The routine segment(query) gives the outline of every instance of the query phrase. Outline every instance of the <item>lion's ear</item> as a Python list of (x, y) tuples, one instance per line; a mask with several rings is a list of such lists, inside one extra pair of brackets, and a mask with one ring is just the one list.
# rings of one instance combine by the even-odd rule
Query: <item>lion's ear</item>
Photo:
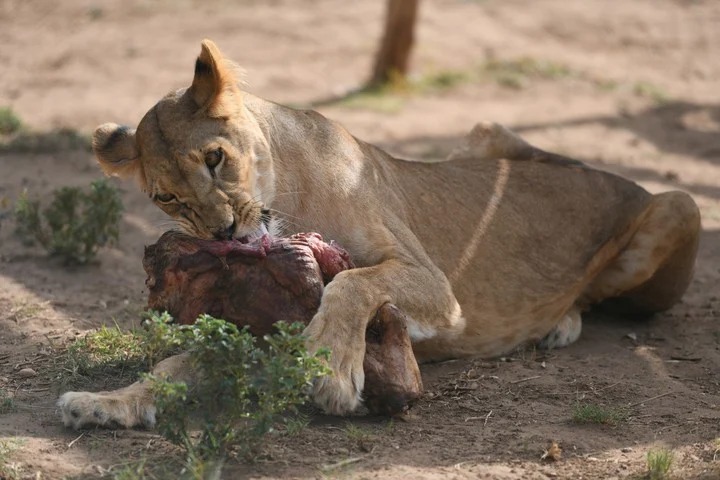
[(139, 171), (140, 167), (139, 154), (134, 129), (112, 123), (107, 123), (97, 127), (93, 135), (93, 150), (103, 171), (106, 175), (117, 176), (124, 178), (136, 175)]
[(212, 41), (204, 39), (201, 46), (201, 52), (195, 63), (194, 79), (190, 90), (192, 97), (198, 107), (212, 117), (220, 117), (227, 116), (236, 109), (239, 92), (237, 81), (233, 66), (225, 59), (217, 46)]

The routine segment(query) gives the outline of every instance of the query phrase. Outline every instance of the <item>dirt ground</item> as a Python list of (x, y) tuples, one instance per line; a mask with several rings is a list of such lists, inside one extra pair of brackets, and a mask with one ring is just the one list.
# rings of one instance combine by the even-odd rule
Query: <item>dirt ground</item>
[[(230, 463), (226, 478), (438, 478), (567, 479), (640, 478), (648, 450), (661, 445), (674, 450), (673, 478), (720, 478), (720, 244), (720, 3), (713, 0), (637, 0), (630, 2), (543, 0), (424, 0), (421, 6), (412, 70), (419, 79), (449, 72), (478, 72), (442, 88), (426, 89), (388, 98), (324, 103), (318, 110), (343, 124), (355, 135), (405, 157), (424, 160), (443, 157), (478, 120), (494, 120), (511, 126), (536, 145), (629, 177), (653, 192), (677, 189), (691, 193), (703, 213), (703, 230), (695, 279), (681, 304), (647, 321), (590, 314), (580, 341), (568, 348), (547, 353), (527, 351), (494, 360), (463, 360), (423, 366), (426, 394), (406, 421), (365, 418), (342, 419), (314, 416), (309, 428), (294, 436), (274, 434), (255, 464)], [(0, 106), (10, 106), (29, 129), (40, 137), (61, 127), (87, 133), (106, 120), (132, 125), (166, 92), (189, 84), (202, 37), (211, 38), (247, 71), (247, 89), (277, 102), (301, 105), (341, 95), (367, 79), (381, 31), (385, 3), (320, 0), (268, 1), (0, 0)], [(61, 426), (53, 404), (60, 392), (50, 373), (58, 349), (78, 334), (102, 325), (136, 326), (145, 301), (142, 251), (162, 233), (164, 217), (133, 185), (120, 183), (125, 209), (119, 246), (101, 251), (99, 265), (69, 270), (17, 242), (8, 210), (24, 188), (38, 197), (64, 185), (84, 185), (101, 176), (89, 151), (51, 144), (42, 148), (6, 148), (0, 158), (0, 387), (15, 399), (16, 410), (0, 415), (0, 440), (17, 440), (17, 449), (1, 458), (24, 478), (95, 478), (116, 473), (128, 462), (162, 457), (168, 449), (156, 433), (144, 431), (69, 431)], [(630, 417), (613, 425), (580, 424), (572, 420), (575, 407), (584, 403), (629, 410)], [(552, 440), (559, 443), (564, 453), (557, 463), (539, 459)], [(31, 366), (39, 375), (25, 379), (17, 372)], [(511, 66), (520, 58), (522, 65), (546, 65), (534, 71)]]

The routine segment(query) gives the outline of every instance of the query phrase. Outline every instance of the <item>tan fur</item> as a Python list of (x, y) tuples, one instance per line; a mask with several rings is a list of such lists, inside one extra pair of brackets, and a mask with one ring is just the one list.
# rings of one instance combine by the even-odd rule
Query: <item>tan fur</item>
[[(259, 230), (261, 208), (269, 208), (294, 231), (316, 231), (348, 248), (359, 268), (341, 273), (327, 287), (319, 311), (305, 331), (310, 348), (330, 347), (333, 375), (316, 383), (313, 400), (328, 412), (342, 414), (354, 410), (361, 401), (365, 328), (378, 306), (393, 302), (410, 315), (415, 352), (421, 361), (470, 355), (495, 356), (548, 336), (547, 346), (567, 345), (580, 334), (580, 310), (609, 296), (622, 296), (654, 281), (656, 271), (668, 278), (655, 288), (676, 302), (689, 284), (700, 225), (696, 206), (687, 195), (653, 196), (628, 180), (589, 168), (576, 161), (539, 150), (498, 124), (480, 123), (446, 162), (427, 164), (400, 160), (351, 136), (344, 128), (315, 112), (285, 108), (242, 92), (228, 64), (214, 44), (205, 40), (191, 89), (170, 93), (146, 114), (135, 132), (102, 125), (95, 134), (95, 149), (104, 172), (137, 177), (142, 188), (189, 233), (208, 239), (232, 225), (236, 238)], [(70, 393), (59, 400), (69, 426), (97, 423), (92, 414), (96, 411), (122, 425), (149, 423), (131, 412), (149, 409), (119, 409), (88, 394)], [(143, 384), (135, 384), (113, 398), (150, 403)], [(218, 146), (226, 152), (224, 161), (212, 173), (203, 160)], [(652, 306), (652, 292), (642, 291), (644, 306)], [(169, 194), (176, 196), (173, 202), (158, 203)]]

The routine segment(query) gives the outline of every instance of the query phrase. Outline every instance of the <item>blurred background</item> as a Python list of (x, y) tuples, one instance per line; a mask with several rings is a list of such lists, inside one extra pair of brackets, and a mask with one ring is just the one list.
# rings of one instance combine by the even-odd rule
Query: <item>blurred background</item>
[[(189, 85), (201, 39), (209, 38), (246, 71), (246, 90), (267, 99), (298, 107), (313, 107), (345, 125), (353, 134), (405, 157), (430, 160), (444, 157), (478, 120), (491, 120), (507, 124), (543, 148), (616, 168), (619, 173), (640, 175), (653, 189), (678, 180), (694, 193), (718, 193), (704, 168), (718, 166), (718, 97), (720, 73), (720, 3), (708, 0), (641, 0), (628, 2), (541, 0), (382, 0), (355, 2), (325, 0), (251, 1), (131, 0), (123, 1), (73, 0), (58, 2), (31, 0), (0, 1), (0, 106), (8, 124), (1, 139), (4, 150), (50, 150), (80, 144), (96, 125), (109, 121), (135, 126), (146, 111), (168, 91)], [(60, 128), (65, 135), (60, 140), (47, 136)], [(27, 139), (29, 131), (42, 137)]]
[(207, 0), (71, 0), (60, 2), (32, 0), (1, 0), (0, 5), (0, 105), (11, 107), (27, 126), (41, 130), (63, 127), (90, 130), (98, 123), (111, 120), (132, 125), (167, 91), (189, 85), (201, 38), (210, 38), (247, 71), (247, 88), (254, 93), (282, 103), (305, 104), (340, 95), (364, 85), (371, 77), (384, 34), (389, 5), (396, 3), (400, 10), (416, 7), (413, 49), (409, 53), (409, 75), (418, 85), (403, 98), (339, 106), (383, 110), (383, 134), (370, 127), (378, 123), (357, 112), (339, 113), (352, 129), (381, 139), (400, 124), (411, 122), (414, 134), (437, 134), (469, 129), (476, 120), (491, 119), (513, 124), (612, 115), (643, 100), (648, 103), (677, 100), (698, 104), (717, 95), (720, 10), (714, 2), (686, 0), (615, 2), (546, 0), (530, 2), (519, 0), (381, 0), (353, 2), (326, 0), (251, 1)]

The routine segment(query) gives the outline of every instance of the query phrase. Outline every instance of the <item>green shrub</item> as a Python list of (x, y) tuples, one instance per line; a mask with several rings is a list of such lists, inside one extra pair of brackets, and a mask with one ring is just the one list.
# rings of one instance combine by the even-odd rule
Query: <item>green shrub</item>
[(59, 388), (64, 389), (86, 388), (90, 385), (99, 386), (104, 389), (118, 387), (137, 379), (140, 372), (148, 368), (147, 356), (143, 344), (144, 332), (140, 330), (134, 331), (123, 331), (118, 326), (112, 327), (103, 326), (96, 330), (76, 339), (59, 358)]
[(670, 469), (672, 465), (674, 458), (673, 452), (665, 448), (655, 448), (647, 452), (647, 460), (648, 478), (651, 480), (663, 480), (668, 478)]
[(117, 325), (113, 327), (101, 326), (98, 330), (90, 332), (74, 341), (63, 354), (58, 357), (60, 389), (86, 388), (90, 385), (95, 385), (105, 389), (119, 387), (136, 380), (141, 372), (150, 369), (161, 360), (179, 351), (178, 345), (174, 342), (176, 326), (171, 324), (172, 318), (168, 313), (147, 312), (146, 328), (123, 331)]
[(17, 408), (13, 397), (8, 394), (6, 390), (0, 388), (0, 414), (5, 414), (15, 412)]
[[(210, 471), (220, 469), (225, 458), (231, 451), (246, 457), (252, 456), (266, 434), (272, 430), (274, 424), (285, 419), (282, 414), (297, 412), (297, 406), (307, 401), (310, 388), (315, 379), (328, 373), (325, 363), (329, 353), (323, 350), (314, 355), (308, 353), (301, 333), (304, 326), (298, 323), (290, 325), (280, 322), (275, 325), (277, 332), (263, 337), (262, 347), (246, 328), (239, 331), (235, 325), (203, 314), (193, 326), (169, 328), (165, 336), (173, 345), (190, 352), (193, 365), (200, 373), (198, 382), (190, 392), (187, 385), (151, 375), (145, 377), (153, 383), (158, 411), (158, 429), (163, 436), (184, 448), (187, 455), (187, 468), (193, 478), (204, 478), (215, 475)], [(190, 423), (193, 414), (200, 422), (200, 436), (192, 436)], [(200, 408), (194, 409), (190, 399), (196, 401)]]
[(101, 179), (91, 183), (89, 193), (75, 187), (64, 187), (53, 192), (53, 199), (50, 205), (42, 211), (38, 200), (30, 200), (26, 192), (21, 195), (15, 207), (16, 232), (25, 243), (31, 245), (38, 243), (52, 255), (61, 258), (65, 264), (84, 264), (94, 259), (99, 247), (112, 244), (118, 240), (122, 205), (118, 190), (105, 180)]
[(573, 422), (583, 424), (605, 424), (614, 425), (626, 421), (630, 413), (621, 408), (604, 406), (592, 404), (576, 404), (573, 410)]
[[(125, 381), (170, 355), (182, 351), (189, 351), (193, 369), (198, 371), (198, 382), (189, 388), (187, 384), (147, 373), (142, 376), (152, 382), (158, 410), (158, 430), (167, 439), (183, 448), (186, 453), (184, 475), (190, 478), (213, 478), (218, 475), (227, 456), (235, 453), (249, 459), (260, 445), (263, 438), (279, 422), (285, 423), (286, 433), (297, 432), (309, 423), (298, 414), (297, 407), (307, 401), (310, 388), (316, 378), (330, 373), (325, 365), (329, 352), (322, 350), (313, 355), (308, 353), (301, 333), (305, 325), (297, 323), (290, 325), (280, 322), (275, 325), (276, 333), (257, 339), (246, 329), (239, 330), (235, 325), (206, 315), (200, 316), (194, 325), (174, 325), (169, 314), (149, 311), (143, 329), (125, 332), (117, 328), (103, 327), (79, 339), (69, 347), (62, 361), (61, 383), (77, 385), (80, 378), (86, 387), (89, 380), (116, 381), (119, 377)], [(124, 475), (132, 472), (124, 469)]]
[(13, 112), (11, 108), (7, 107), (0, 107), (0, 135), (8, 135), (14, 133), (20, 129), (22, 125), (22, 123), (17, 115)]

